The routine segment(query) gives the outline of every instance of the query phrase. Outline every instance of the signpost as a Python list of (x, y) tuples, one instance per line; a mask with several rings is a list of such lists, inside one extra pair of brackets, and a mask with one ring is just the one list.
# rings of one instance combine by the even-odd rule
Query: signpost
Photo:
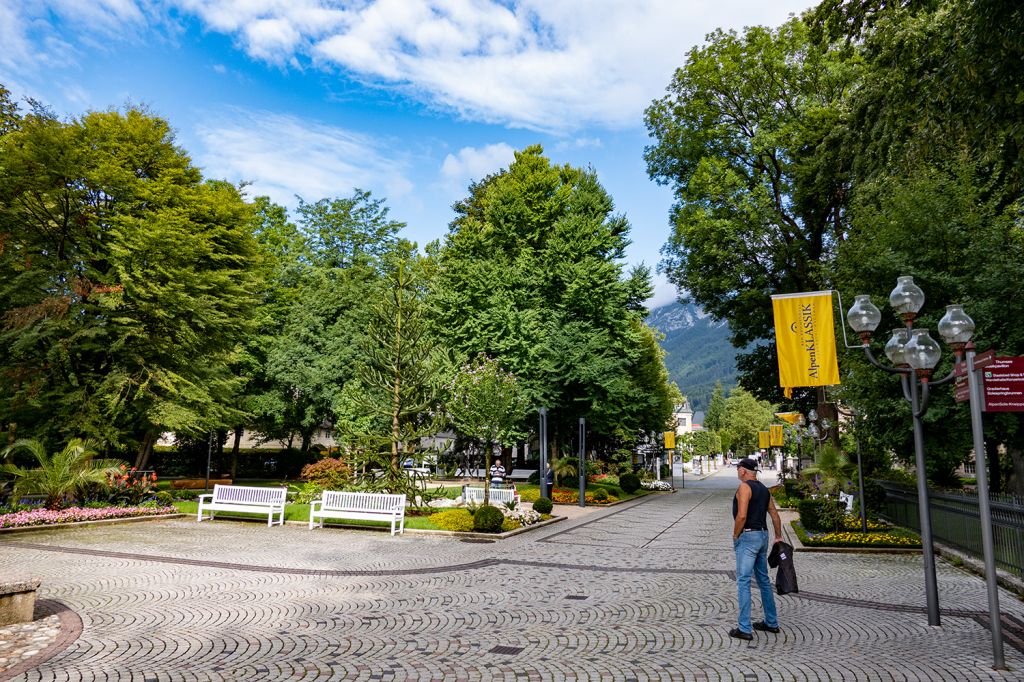
[[(983, 412), (1024, 412), (1024, 357), (996, 357), (992, 349), (976, 356), (975, 369), (983, 369), (981, 393)], [(954, 397), (957, 402), (966, 402), (969, 398), (969, 385), (965, 363), (956, 365), (955, 372)]]

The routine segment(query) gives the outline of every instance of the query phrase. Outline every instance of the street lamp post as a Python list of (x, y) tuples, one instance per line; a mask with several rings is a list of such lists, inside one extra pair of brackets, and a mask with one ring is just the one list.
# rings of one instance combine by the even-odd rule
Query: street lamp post
[(872, 365), (887, 372), (899, 375), (904, 396), (911, 408), (920, 522), (925, 573), (925, 587), (929, 626), (940, 626), (940, 617), (926, 473), (922, 418), (927, 408), (930, 387), (944, 384), (953, 379), (952, 373), (940, 380), (931, 381), (931, 375), (941, 356), (941, 348), (929, 335), (927, 329), (913, 329), (913, 322), (924, 303), (924, 294), (910, 276), (901, 276), (889, 297), (890, 304), (903, 319), (906, 328), (894, 330), (885, 347), (885, 352), (893, 366), (885, 366), (876, 359), (870, 348), (871, 335), (881, 321), (881, 312), (872, 303), (868, 295), (858, 295), (847, 314), (847, 319), (852, 329), (860, 335), (864, 355)]
[(539, 410), (539, 428), (540, 454), (539, 473), (540, 491), (541, 497), (551, 498), (551, 493), (547, 485), (547, 408), (541, 407)]
[[(923, 545), (926, 563), (926, 591), (929, 602), (929, 625), (939, 625), (930, 522), (927, 498), (921, 418), (927, 406), (929, 385), (936, 386), (952, 379), (957, 370), (941, 380), (929, 382), (929, 377), (941, 354), (938, 344), (928, 336), (927, 330), (912, 329), (913, 321), (924, 302), (924, 294), (913, 282), (912, 277), (898, 277), (898, 285), (890, 295), (890, 303), (904, 319), (906, 329), (895, 330), (885, 349), (895, 368), (884, 367), (874, 359), (869, 347), (871, 335), (881, 321), (881, 314), (866, 295), (858, 295), (847, 316), (850, 325), (861, 337), (863, 350), (871, 363), (889, 372), (900, 374), (905, 398), (910, 401), (914, 420), (914, 436)], [(939, 332), (945, 342), (953, 349), (957, 366), (966, 372), (968, 383), (973, 442), (976, 461), (979, 507), (990, 616), (994, 669), (1005, 669), (1002, 640), (987, 473), (987, 465), (981, 412), (983, 401), (979, 368), (975, 366), (975, 348), (971, 340), (976, 326), (960, 305), (949, 305), (938, 325)]]
[(585, 507), (586, 472), (585, 449), (585, 417), (579, 417), (579, 454), (578, 463), (579, 485), (579, 498), (578, 503), (580, 507)]

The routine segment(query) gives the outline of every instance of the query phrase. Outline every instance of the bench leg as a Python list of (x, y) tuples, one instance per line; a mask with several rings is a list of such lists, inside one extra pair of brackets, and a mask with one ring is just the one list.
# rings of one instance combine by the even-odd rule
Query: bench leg
[(197, 514), (197, 522), (201, 522), (203, 519), (203, 511), (202, 506), (199, 506)]

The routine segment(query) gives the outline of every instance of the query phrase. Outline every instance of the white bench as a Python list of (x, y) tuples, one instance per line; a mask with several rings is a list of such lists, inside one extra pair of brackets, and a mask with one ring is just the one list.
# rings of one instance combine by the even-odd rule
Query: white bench
[[(504, 504), (514, 501), (517, 506), (520, 502), (520, 497), (514, 489), (510, 488), (492, 488), (490, 490), (490, 501), (491, 505)], [(484, 498), (484, 489), (464, 486), (463, 491), (463, 499), (465, 503), (483, 504)]]
[[(199, 496), (197, 520), (201, 522), (204, 518), (204, 511), (209, 511), (209, 519), (213, 520), (217, 511), (223, 511), (243, 513), (268, 514), (268, 527), (275, 525), (283, 525), (288, 488), (239, 486), (215, 484), (213, 493)], [(278, 515), (278, 521), (274, 520), (274, 515)]]
[(406, 501), (405, 495), (398, 494), (333, 491), (324, 491), (320, 500), (311, 501), (309, 528), (322, 527), (326, 518), (391, 521), (391, 535), (404, 532), (404, 517)]

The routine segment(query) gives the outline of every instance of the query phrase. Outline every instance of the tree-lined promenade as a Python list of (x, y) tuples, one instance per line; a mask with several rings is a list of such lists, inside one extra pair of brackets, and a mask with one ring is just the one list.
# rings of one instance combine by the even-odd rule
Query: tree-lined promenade
[(209, 431), (257, 432), (266, 438), (288, 440), (305, 452), (322, 424), (332, 424), (338, 441), (357, 459), (396, 471), (400, 455), (416, 455), (418, 439), (462, 423), (447, 411), (451, 384), (468, 363), (486, 355), (515, 377), (519, 395), (510, 423), (501, 427), (502, 445), (529, 433), (537, 407), (549, 408), (554, 453), (574, 434), (577, 419), (587, 418), (590, 444), (604, 454), (629, 451), (639, 436), (665, 428), (677, 393), (670, 387), (655, 333), (643, 323), (651, 287), (647, 269), (624, 270), (623, 253), (630, 229), (591, 170), (553, 165), (537, 146), (518, 152), (515, 162), (472, 185), (444, 239), (421, 250), (402, 237), (403, 224), (390, 218), (386, 202), (358, 189), (348, 197), (298, 201), (295, 213), (226, 182), (205, 178), (174, 140), (169, 122), (141, 109), (95, 112), (64, 121), (36, 104), (23, 111), (0, 88), (0, 412), (4, 439), (32, 438), (58, 448), (72, 438), (90, 438), (103, 454), (150, 466), (154, 443), (164, 431), (203, 444)]

